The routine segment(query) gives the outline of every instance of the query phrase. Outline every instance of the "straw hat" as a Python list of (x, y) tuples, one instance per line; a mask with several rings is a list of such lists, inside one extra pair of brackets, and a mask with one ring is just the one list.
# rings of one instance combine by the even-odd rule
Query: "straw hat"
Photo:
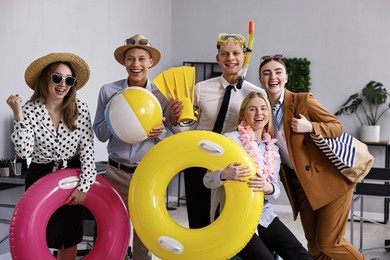
[(45, 68), (49, 65), (56, 62), (65, 62), (70, 63), (74, 70), (76, 77), (76, 83), (74, 87), (78, 90), (84, 86), (87, 82), (89, 78), (90, 74), (89, 67), (87, 63), (83, 59), (76, 55), (71, 53), (51, 53), (47, 55), (37, 59), (31, 63), (28, 67), (25, 72), (25, 81), (30, 88), (34, 90), (34, 86), (40, 75)]
[[(150, 67), (153, 67), (159, 63), (161, 56), (160, 52), (155, 48), (154, 49), (147, 38), (146, 40), (145, 36), (144, 36), (140, 34), (136, 34), (130, 38), (125, 41), (125, 45), (117, 48), (114, 53), (115, 58), (120, 64), (124, 65), (124, 55), (126, 51), (132, 48), (139, 48), (144, 49), (150, 53), (153, 60), (153, 65)], [(142, 43), (142, 39), (143, 40), (147, 42), (144, 44), (140, 43), (140, 39)]]

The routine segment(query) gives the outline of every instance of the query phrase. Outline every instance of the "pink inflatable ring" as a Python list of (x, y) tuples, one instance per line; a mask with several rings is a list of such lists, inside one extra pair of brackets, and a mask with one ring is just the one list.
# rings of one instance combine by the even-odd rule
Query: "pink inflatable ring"
[[(23, 195), (16, 206), (11, 220), (10, 229), (10, 248), (12, 259), (38, 259), (42, 260), (55, 259), (49, 250), (46, 241), (46, 228), (49, 220), (52, 215), (65, 201), (77, 185), (78, 181), (79, 169), (63, 169), (45, 176), (32, 185)], [(98, 235), (92, 250), (84, 259), (113, 259), (123, 259), (127, 251), (130, 237), (130, 223), (126, 207), (119, 195), (109, 183), (102, 177), (98, 175), (94, 184), (89, 191), (83, 206), (87, 207), (92, 213), (96, 219), (98, 231)]]

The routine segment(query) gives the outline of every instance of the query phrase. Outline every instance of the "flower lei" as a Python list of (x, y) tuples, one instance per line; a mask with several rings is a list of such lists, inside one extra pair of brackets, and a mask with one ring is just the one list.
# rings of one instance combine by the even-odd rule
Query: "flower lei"
[(264, 157), (261, 153), (258, 147), (254, 131), (247, 123), (244, 119), (238, 126), (238, 130), (240, 135), (240, 139), (243, 143), (243, 147), (251, 157), (257, 165), (258, 171), (260, 175), (264, 175), (268, 181), (272, 181), (274, 174), (275, 170), (274, 159), (275, 157), (279, 157), (279, 154), (272, 149), (272, 145), (276, 144), (277, 139), (272, 139), (268, 133), (263, 133), (263, 137), (266, 141), (266, 145)]

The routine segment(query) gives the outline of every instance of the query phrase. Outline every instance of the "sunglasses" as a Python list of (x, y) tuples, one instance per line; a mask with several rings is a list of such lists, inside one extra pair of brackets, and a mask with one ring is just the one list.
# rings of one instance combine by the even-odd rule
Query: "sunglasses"
[(137, 44), (139, 45), (143, 45), (145, 46), (149, 44), (149, 43), (148, 39), (139, 39), (137, 42), (135, 39), (131, 38), (127, 39), (126, 38), (125, 44), (128, 45), (133, 45)]
[(241, 34), (234, 34), (226, 33), (222, 33), (218, 35), (217, 45), (220, 46), (218, 45), (224, 44), (224, 45), (228, 43), (229, 40), (232, 40), (236, 46), (237, 45), (245, 46), (245, 36)]
[(266, 61), (270, 60), (275, 59), (279, 60), (284, 58), (285, 57), (281, 54), (276, 54), (272, 56), (269, 55), (263, 56), (261, 58), (262, 61)]
[(56, 85), (61, 84), (62, 81), (65, 80), (65, 84), (69, 87), (73, 87), (74, 86), (76, 82), (76, 78), (71, 76), (65, 76), (65, 77), (58, 73), (52, 73), (51, 76), (51, 82)]

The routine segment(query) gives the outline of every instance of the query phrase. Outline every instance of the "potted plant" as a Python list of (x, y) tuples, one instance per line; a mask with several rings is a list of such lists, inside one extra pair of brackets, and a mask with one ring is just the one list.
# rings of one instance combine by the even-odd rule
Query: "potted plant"
[[(390, 94), (387, 91), (380, 82), (371, 81), (362, 89), (361, 93), (356, 93), (350, 96), (348, 99), (340, 108), (335, 114), (336, 116), (345, 115), (355, 114), (362, 126), (361, 131), (361, 135), (360, 137), (362, 141), (371, 142), (378, 142), (380, 135), (380, 127), (378, 124), (379, 120), (390, 107), (390, 103), (384, 110), (379, 110), (380, 105), (384, 104)], [(363, 114), (359, 114), (360, 110)]]
[(2, 177), (9, 176), (9, 174), (10, 160), (8, 159), (0, 159), (0, 176)]

